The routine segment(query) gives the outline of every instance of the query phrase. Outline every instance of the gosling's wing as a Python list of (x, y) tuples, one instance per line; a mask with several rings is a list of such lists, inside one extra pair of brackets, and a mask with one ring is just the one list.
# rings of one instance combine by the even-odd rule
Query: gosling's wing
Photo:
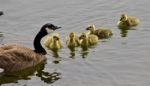
[(78, 47), (80, 44), (79, 37), (77, 36), (75, 36), (75, 40), (77, 44)]
[(61, 40), (60, 39), (58, 42), (60, 46), (61, 49), (63, 47), (62, 44)]
[(68, 45), (70, 38), (68, 35), (66, 38), (66, 44)]
[(138, 25), (140, 21), (139, 20), (137, 17), (129, 17), (128, 19), (128, 23), (132, 26)]
[(44, 42), (44, 45), (47, 47), (49, 47), (50, 43), (51, 45), (52, 40), (53, 39), (49, 36), (48, 35)]

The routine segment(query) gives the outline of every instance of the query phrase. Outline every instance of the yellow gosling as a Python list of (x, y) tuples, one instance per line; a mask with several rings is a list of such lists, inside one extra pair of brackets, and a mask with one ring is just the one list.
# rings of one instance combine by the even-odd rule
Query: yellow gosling
[(57, 50), (61, 48), (62, 48), (61, 40), (60, 39), (58, 33), (56, 33), (51, 36), (53, 37), (48, 36), (44, 43), (44, 44), (48, 49), (53, 50)]
[(82, 33), (80, 37), (80, 45), (83, 46), (87, 46), (94, 45), (98, 43), (98, 37), (97, 36), (93, 34), (89, 34), (89, 31), (85, 32), (87, 33)]
[(79, 38), (74, 32), (70, 32), (66, 39), (66, 43), (68, 47), (76, 47), (80, 45), (79, 40)]
[(109, 38), (113, 35), (112, 30), (108, 28), (102, 27), (98, 29), (96, 29), (95, 25), (89, 25), (87, 28), (88, 31), (89, 29), (90, 33), (90, 34), (94, 34), (98, 36), (99, 39), (108, 38)]
[(90, 45), (88, 39), (88, 37), (86, 33), (82, 33), (80, 37), (79, 36), (80, 41), (80, 45), (82, 48), (86, 48)]
[(132, 27), (137, 26), (140, 22), (140, 21), (137, 17), (129, 16), (126, 14), (122, 14), (119, 21), (117, 23), (118, 26), (125, 26)]

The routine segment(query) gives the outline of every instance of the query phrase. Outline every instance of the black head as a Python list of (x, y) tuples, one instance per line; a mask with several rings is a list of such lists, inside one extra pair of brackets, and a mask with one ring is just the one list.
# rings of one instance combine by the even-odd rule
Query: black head
[(61, 27), (56, 26), (50, 23), (46, 23), (48, 24), (45, 24), (46, 27), (52, 30), (55, 30), (61, 28)]

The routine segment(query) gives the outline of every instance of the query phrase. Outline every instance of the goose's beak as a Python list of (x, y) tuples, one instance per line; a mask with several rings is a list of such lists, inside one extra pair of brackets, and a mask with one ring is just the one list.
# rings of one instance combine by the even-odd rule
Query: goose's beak
[(57, 26), (56, 25), (54, 30), (61, 28), (62, 27)]

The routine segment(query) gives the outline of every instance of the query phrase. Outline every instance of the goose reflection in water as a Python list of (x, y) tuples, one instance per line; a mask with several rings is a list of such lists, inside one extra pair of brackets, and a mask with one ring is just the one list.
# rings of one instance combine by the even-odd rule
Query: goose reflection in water
[(0, 86), (1, 84), (10, 83), (17, 83), (19, 79), (20, 80), (28, 80), (32, 79), (29, 77), (35, 74), (38, 78), (39, 77), (43, 82), (50, 84), (51, 84), (60, 79), (61, 77), (60, 78), (61, 73), (55, 72), (51, 73), (47, 72), (44, 71), (44, 66), (45, 68), (46, 61), (44, 61), (39, 64), (33, 67), (18, 71), (11, 73), (7, 74), (9, 73), (1, 73), (0, 76)]
[(3, 44), (3, 41), (4, 37), (2, 32), (0, 32), (0, 44)]

